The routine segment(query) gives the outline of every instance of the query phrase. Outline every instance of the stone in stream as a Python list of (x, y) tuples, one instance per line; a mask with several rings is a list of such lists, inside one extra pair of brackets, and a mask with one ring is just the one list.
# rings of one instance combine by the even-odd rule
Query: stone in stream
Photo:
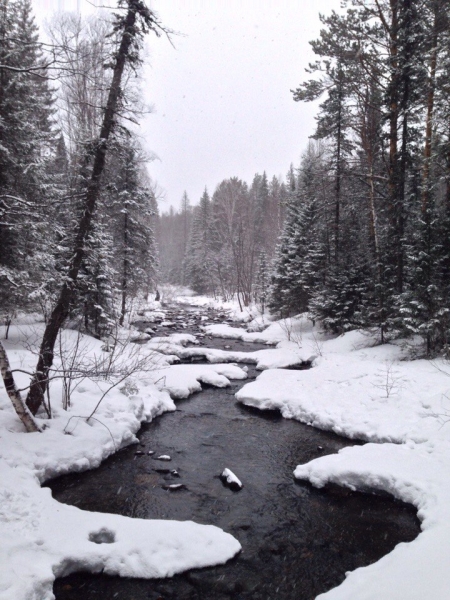
[(233, 491), (239, 491), (242, 489), (243, 485), (234, 473), (229, 469), (225, 468), (220, 476), (221, 480), (225, 484)]
[(151, 450), (149, 450), (147, 454), (151, 456), (155, 454), (155, 451)]
[(142, 343), (147, 341), (151, 339), (151, 335), (143, 332), (136, 335), (131, 336), (130, 338), (130, 342), (135, 343)]
[(141, 450), (137, 450), (136, 452), (135, 450), (135, 456), (142, 456), (146, 453)]
[(177, 470), (173, 469), (174, 470), (170, 470), (170, 474), (175, 477), (180, 477), (180, 476)]
[(155, 458), (156, 460), (165, 461), (171, 461), (171, 457), (168, 455), (161, 455)]
[(173, 491), (177, 491), (181, 490), (185, 488), (185, 485), (183, 484), (170, 484), (166, 485), (162, 485), (163, 489), (173, 492)]

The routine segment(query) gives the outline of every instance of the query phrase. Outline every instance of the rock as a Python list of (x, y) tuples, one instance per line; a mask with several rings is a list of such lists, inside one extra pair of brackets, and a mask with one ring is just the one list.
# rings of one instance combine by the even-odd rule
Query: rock
[(130, 342), (136, 343), (140, 343), (148, 341), (151, 337), (148, 333), (144, 333), (142, 332), (137, 335), (133, 336), (130, 338)]
[(171, 457), (168, 455), (161, 455), (157, 457), (156, 456), (156, 460), (165, 461), (171, 461)]
[(144, 451), (138, 450), (136, 451), (135, 452), (135, 456), (142, 456), (146, 453), (142, 452)]
[(226, 350), (230, 350), (231, 348), (231, 346), (229, 345), (225, 345), (224, 348)]
[(148, 452), (148, 456), (149, 455), (151, 456), (155, 454), (155, 451), (151, 450), (149, 450)]
[(323, 447), (319, 445), (318, 447), (317, 445), (317, 450), (322, 451), (323, 449)]
[(180, 477), (180, 475), (177, 470), (174, 469), (170, 471), (171, 475), (175, 477)]
[(225, 468), (220, 476), (221, 480), (233, 491), (239, 491), (242, 489), (243, 485), (234, 473), (229, 469)]
[(171, 484), (167, 485), (162, 485), (163, 489), (168, 490), (172, 492), (174, 491), (178, 491), (185, 488), (185, 485), (183, 484)]
[(167, 468), (156, 468), (155, 471), (160, 474), (164, 474), (165, 475), (170, 474), (171, 470)]

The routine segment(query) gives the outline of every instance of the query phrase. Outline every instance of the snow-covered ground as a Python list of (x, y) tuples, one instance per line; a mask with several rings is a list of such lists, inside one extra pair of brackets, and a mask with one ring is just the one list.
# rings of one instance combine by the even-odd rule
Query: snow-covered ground
[[(140, 368), (129, 378), (109, 391), (90, 422), (85, 421), (111, 383), (100, 378), (81, 377), (73, 382), (70, 408), (62, 409), (63, 386), (61, 378), (52, 382), (50, 396), (54, 419), (39, 419), (47, 425), (43, 433), (25, 433), (2, 386), (0, 392), (0, 597), (4, 600), (48, 600), (54, 597), (52, 590), (54, 578), (81, 570), (133, 577), (164, 577), (188, 569), (223, 563), (240, 551), (241, 546), (235, 538), (216, 527), (187, 522), (133, 519), (116, 515), (86, 512), (54, 501), (49, 489), (39, 487), (45, 480), (67, 472), (94, 468), (116, 450), (137, 440), (135, 434), (143, 421), (148, 421), (165, 412), (176, 410), (172, 397), (185, 397), (201, 388), (199, 381), (222, 387), (229, 384), (229, 378), (246, 378), (246, 372), (234, 365), (176, 365), (172, 367), (163, 355), (143, 346), (132, 345), (118, 358), (117, 371), (135, 362)], [(9, 338), (4, 343), (13, 369), (21, 369), (15, 375), (19, 387), (25, 387), (36, 359), (35, 354), (43, 325), (24, 325), (11, 327)], [(102, 342), (65, 330), (63, 337), (65, 348), (78, 348), (80, 368), (93, 370), (94, 362), (111, 356), (102, 350)], [(66, 368), (70, 367), (70, 352), (66, 357)], [(120, 381), (119, 375), (111, 380)]]
[[(232, 379), (246, 379), (245, 369), (230, 363), (253, 362), (263, 371), (256, 381), (247, 384), (236, 394), (239, 400), (254, 407), (279, 409), (283, 415), (352, 438), (366, 439), (367, 445), (346, 448), (336, 455), (325, 456), (295, 468), (295, 476), (321, 488), (329, 482), (368, 492), (385, 491), (417, 507), (423, 531), (411, 544), (399, 544), (394, 551), (373, 565), (350, 572), (342, 585), (318, 597), (322, 600), (449, 600), (450, 578), (447, 569), (450, 557), (450, 365), (442, 361), (409, 360), (407, 350), (399, 344), (377, 345), (371, 335), (355, 331), (336, 338), (322, 335), (307, 319), (288, 319), (278, 322), (252, 320), (255, 310), (248, 317), (235, 320), (246, 322), (246, 329), (222, 325), (205, 326), (207, 334), (269, 344), (267, 350), (244, 353), (185, 346), (197, 340), (186, 334), (174, 334), (131, 346), (120, 359), (126, 365), (137, 361), (142, 368), (107, 393), (93, 419), (86, 423), (86, 419), (110, 384), (100, 379), (80, 378), (74, 382), (69, 410), (62, 410), (62, 379), (52, 382), (51, 397), (54, 416), (43, 433), (25, 434), (4, 391), (0, 388), (0, 598), (6, 600), (51, 599), (54, 578), (81, 569), (135, 577), (162, 577), (190, 568), (223, 563), (241, 550), (239, 542), (218, 528), (187, 522), (141, 520), (112, 515), (86, 512), (54, 501), (48, 489), (39, 487), (44, 480), (66, 472), (93, 468), (119, 448), (133, 442), (141, 423), (176, 408), (172, 398), (184, 398), (201, 388), (201, 382), (224, 387)], [(20, 387), (25, 387), (35, 360), (35, 353), (42, 327), (28, 322), (11, 328), (10, 339), (5, 344)], [(86, 366), (106, 355), (99, 341), (68, 331), (64, 333), (65, 347), (78, 345)], [(179, 359), (203, 354), (211, 364), (191, 365), (171, 364)], [(307, 371), (288, 371), (281, 368), (311, 359), (314, 367)], [(198, 307), (210, 301), (198, 298)], [(150, 308), (164, 311), (158, 302)], [(215, 302), (217, 309), (231, 309)]]

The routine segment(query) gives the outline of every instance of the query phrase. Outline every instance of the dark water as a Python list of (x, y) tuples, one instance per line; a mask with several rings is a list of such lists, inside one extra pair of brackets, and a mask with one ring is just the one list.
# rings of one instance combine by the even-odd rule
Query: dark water
[[(420, 530), (415, 509), (392, 499), (352, 492), (338, 488), (322, 491), (294, 481), (292, 473), (296, 465), (325, 454), (333, 453), (352, 442), (283, 418), (277, 413), (247, 408), (237, 403), (233, 395), (242, 382), (230, 388), (223, 390), (209, 388), (185, 401), (179, 402), (177, 411), (166, 415), (143, 427), (140, 436), (141, 445), (122, 450), (94, 471), (62, 477), (48, 484), (59, 501), (75, 505), (86, 510), (116, 513), (133, 517), (187, 520), (216, 525), (235, 536), (243, 546), (242, 553), (224, 566), (193, 571), (165, 580), (129, 580), (98, 575), (78, 574), (55, 581), (54, 592), (58, 600), (121, 599), (125, 600), (164, 599), (200, 599), (204, 600), (249, 599), (309, 600), (343, 581), (345, 572), (375, 561), (393, 549), (398, 542), (414, 540)], [(224, 487), (218, 476), (227, 466), (243, 481), (244, 487), (239, 493)], [(135, 455), (136, 450), (155, 450), (157, 454), (170, 454), (171, 463), (162, 463), (147, 455)], [(215, 347), (229, 345), (234, 349), (256, 349), (261, 346), (215, 340)], [(184, 483), (185, 489), (175, 492), (167, 491), (163, 486), (171, 483)], [(164, 468), (177, 470), (180, 477), (157, 472)], [(248, 375), (255, 376), (254, 370), (250, 366)]]

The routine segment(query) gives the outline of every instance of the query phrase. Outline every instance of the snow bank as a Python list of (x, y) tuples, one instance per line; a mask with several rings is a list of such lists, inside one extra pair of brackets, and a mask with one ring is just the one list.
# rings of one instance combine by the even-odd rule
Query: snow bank
[(49, 600), (53, 598), (52, 588), (55, 577), (63, 576), (78, 570), (84, 570), (128, 577), (139, 577), (150, 578), (171, 576), (186, 569), (223, 563), (240, 550), (240, 544), (230, 535), (215, 527), (200, 525), (190, 522), (133, 519), (116, 515), (83, 511), (53, 500), (49, 489), (39, 487), (38, 482), (20, 469), (9, 467), (3, 462), (0, 466), (1, 479), (9, 484), (1, 493), (1, 506), (0, 521), (2, 540), (0, 551), (0, 561), (2, 565), (0, 584), (0, 597), (6, 599)]
[(248, 332), (244, 329), (235, 327), (225, 324), (219, 324), (204, 326), (202, 328), (206, 334), (217, 337), (240, 340), (246, 342), (263, 343), (270, 345), (274, 345), (282, 341), (286, 340), (286, 335), (278, 321), (269, 325), (268, 328), (261, 332)]
[(448, 566), (450, 562), (450, 450), (447, 443), (436, 447), (429, 444), (409, 444), (405, 445), (386, 444), (347, 448), (336, 455), (327, 456), (295, 469), (295, 476), (309, 481), (319, 488), (330, 482), (351, 488), (369, 491), (388, 491), (396, 497), (417, 507), (423, 533), (413, 542), (398, 544), (392, 552), (374, 564), (347, 574), (345, 582), (337, 588), (319, 596), (320, 600), (346, 600), (350, 599), (369, 600), (447, 600), (449, 596), (449, 583)]
[[(147, 354), (149, 359), (146, 368), (114, 388), (106, 395), (93, 419), (87, 423), (86, 419), (110, 384), (106, 381), (81, 378), (74, 382), (69, 410), (62, 410), (61, 403), (63, 390), (61, 380), (52, 381), (51, 396), (54, 419), (45, 421), (47, 427), (43, 433), (25, 433), (4, 390), (0, 388), (0, 565), (0, 599), (5, 600), (48, 600), (53, 598), (52, 587), (55, 578), (79, 570), (133, 577), (164, 577), (188, 569), (223, 563), (240, 551), (240, 544), (230, 535), (215, 527), (185, 522), (132, 519), (116, 515), (91, 513), (61, 504), (52, 499), (50, 490), (39, 486), (45, 480), (67, 472), (95, 468), (103, 460), (118, 449), (136, 441), (135, 435), (143, 421), (148, 421), (166, 411), (176, 410), (168, 390), (183, 390), (183, 397), (200, 386), (199, 381), (221, 386), (228, 385), (229, 378), (244, 378), (246, 373), (234, 365), (205, 365), (202, 369), (185, 373), (169, 365), (165, 357), (142, 346), (134, 346), (126, 349), (121, 357), (121, 367), (134, 360), (141, 360)], [(31, 372), (43, 325), (11, 327), (9, 340), (4, 343), (13, 368)], [(70, 347), (78, 342), (83, 364), (90, 364), (90, 359), (105, 357), (100, 341), (66, 330), (62, 339)], [(155, 386), (154, 381), (161, 372), (168, 380), (169, 386)], [(18, 387), (26, 387), (28, 375), (16, 372)]]
[(172, 334), (166, 337), (155, 337), (145, 346), (157, 352), (167, 355), (168, 360), (172, 363), (175, 356), (183, 360), (194, 358), (204, 359), (210, 363), (227, 363), (231, 362), (256, 364), (256, 369), (261, 370), (279, 368), (286, 368), (298, 365), (305, 362), (311, 362), (315, 357), (311, 355), (308, 348), (302, 349), (292, 344), (288, 347), (272, 348), (249, 352), (216, 349), (204, 347), (185, 347), (186, 342), (199, 344), (194, 336), (187, 334)]
[(279, 368), (286, 368), (298, 365), (302, 363), (306, 362), (315, 357), (308, 356), (306, 352), (301, 352), (286, 348), (261, 350), (251, 352), (231, 351), (216, 349), (212, 349), (204, 347), (188, 348), (177, 347), (172, 344), (168, 344), (166, 349), (171, 355), (175, 355), (182, 359), (197, 358), (195, 357), (204, 359), (210, 363), (226, 363), (231, 362), (256, 364), (256, 369), (261, 370)]
[(212, 365), (175, 365), (167, 369), (156, 370), (152, 374), (152, 378), (155, 384), (161, 389), (168, 391), (171, 397), (175, 399), (181, 399), (186, 398), (193, 393), (201, 391), (201, 383), (215, 386), (221, 388), (226, 387), (230, 385), (230, 379), (244, 379), (248, 376), (245, 371), (235, 365), (225, 364), (216, 364)]
[[(293, 418), (322, 429), (332, 430), (347, 437), (379, 442), (344, 449), (336, 455), (322, 457), (296, 468), (295, 476), (319, 487), (332, 483), (367, 492), (387, 492), (417, 508), (423, 531), (416, 540), (408, 544), (400, 544), (389, 554), (374, 564), (347, 574), (345, 582), (337, 588), (319, 596), (320, 600), (445, 600), (449, 599), (450, 579), (448, 568), (450, 552), (450, 365), (442, 361), (408, 360), (404, 349), (395, 344), (376, 346), (370, 335), (356, 331), (329, 340), (314, 330), (302, 328), (301, 348), (305, 351), (317, 352), (318, 356), (311, 371), (266, 370), (256, 380), (244, 386), (235, 396), (245, 404), (265, 409), (278, 409), (287, 418)], [(286, 341), (278, 345), (285, 348), (293, 344)]]

